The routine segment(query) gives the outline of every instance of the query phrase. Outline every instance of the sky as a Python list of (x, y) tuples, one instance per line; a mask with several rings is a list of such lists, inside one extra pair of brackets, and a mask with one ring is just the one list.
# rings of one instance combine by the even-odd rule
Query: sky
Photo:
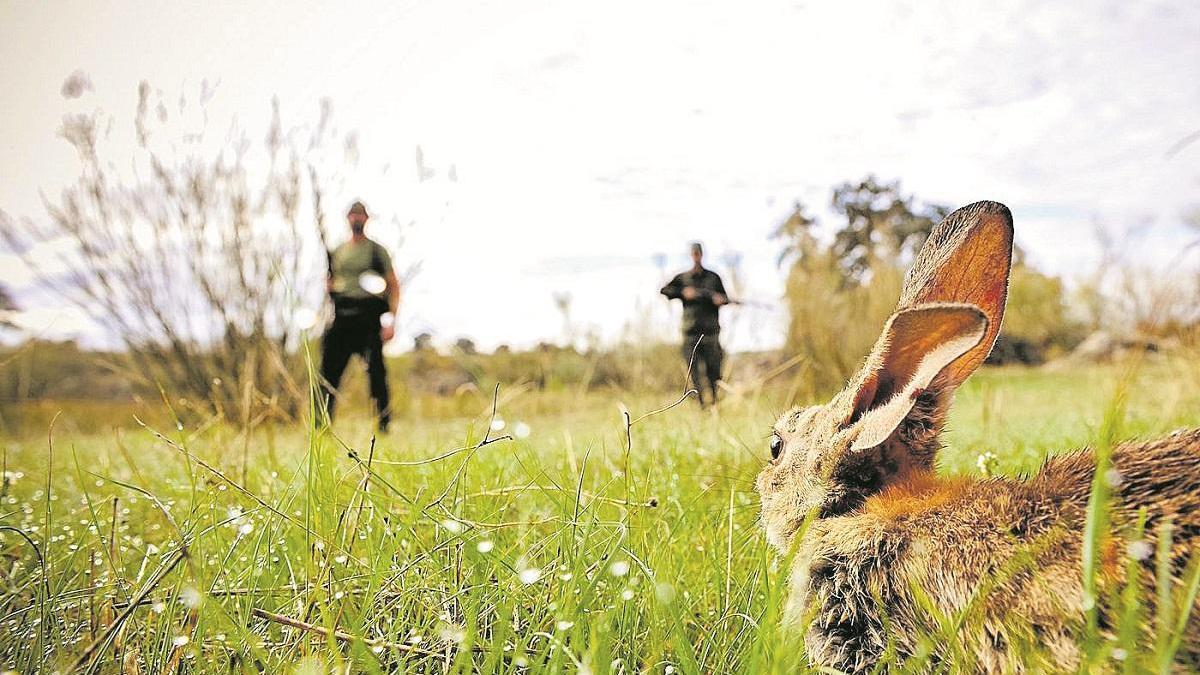
[[(737, 260), (740, 295), (756, 304), (726, 310), (726, 342), (735, 349), (773, 348), (782, 340), (780, 244), (769, 236), (799, 198), (833, 228), (828, 202), (832, 186), (873, 173), (928, 201), (957, 206), (981, 199), (1001, 200), (1014, 211), (1018, 241), (1036, 266), (1071, 280), (1088, 275), (1099, 260), (1095, 228), (1116, 232), (1129, 263), (1165, 267), (1190, 237), (1183, 218), (1200, 204), (1200, 142), (1183, 142), (1200, 129), (1200, 4), (1193, 2), (817, 2), (539, 1), (263, 2), (0, 2), (0, 207), (15, 217), (45, 218), (40, 193), (53, 197), (78, 174), (77, 156), (57, 134), (63, 114), (101, 109), (131, 127), (138, 83), (146, 79), (169, 99), (215, 84), (209, 122), (219, 128), (233, 120), (251, 132), (264, 130), (276, 96), (287, 121), (315, 120), (320, 100), (331, 99), (338, 128), (357, 134), (361, 156), (328, 199), (331, 219), (359, 197), (376, 213), (370, 233), (389, 246), (402, 266), (420, 264), (406, 288), (397, 349), (425, 331), (444, 344), (466, 335), (485, 348), (567, 339), (554, 294), (570, 294), (572, 335), (595, 334), (605, 341), (674, 335), (679, 311), (656, 294), (666, 272), (686, 267), (688, 241), (705, 241), (711, 267), (728, 275)], [(103, 344), (106, 339), (76, 313), (44, 300), (16, 256), (0, 248), (0, 281), (28, 302), (19, 320), (31, 334)], [(63, 98), (62, 82), (77, 69), (93, 84), (80, 98)], [(36, 253), (49, 260), (61, 254), (61, 242), (44, 242)]]

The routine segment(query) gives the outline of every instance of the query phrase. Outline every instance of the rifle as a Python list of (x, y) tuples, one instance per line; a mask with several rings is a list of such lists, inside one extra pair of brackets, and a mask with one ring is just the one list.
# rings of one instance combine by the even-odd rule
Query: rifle
[(322, 207), (322, 192), (319, 186), (315, 168), (310, 163), (309, 168), (310, 183), (313, 197), (314, 220), (320, 243), (326, 255), (328, 277), (333, 276), (333, 254), (328, 242), (324, 225), (324, 215)]
[(728, 298), (728, 304), (733, 305), (737, 305), (749, 307), (753, 307), (763, 309), (776, 309), (777, 305), (761, 301), (738, 299)]
[[(734, 298), (726, 294), (726, 304), (760, 308), (761, 309), (776, 309), (777, 306), (766, 302)], [(698, 293), (698, 297), (702, 297), (711, 299), (713, 292), (706, 289), (696, 289)]]

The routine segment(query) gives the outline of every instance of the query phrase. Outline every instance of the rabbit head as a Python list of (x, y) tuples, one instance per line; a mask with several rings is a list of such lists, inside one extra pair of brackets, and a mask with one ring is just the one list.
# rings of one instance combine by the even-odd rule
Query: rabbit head
[(852, 512), (871, 496), (900, 481), (932, 469), (953, 391), (986, 359), (998, 334), (1006, 299), (1012, 248), (1012, 219), (1008, 208), (996, 202), (978, 202), (953, 212), (934, 228), (906, 277), (897, 311), (891, 316), (861, 369), (829, 403), (786, 412), (775, 424), (771, 439), (771, 460), (755, 482), (762, 501), (762, 520), (770, 543), (785, 551), (807, 516), (830, 517)]

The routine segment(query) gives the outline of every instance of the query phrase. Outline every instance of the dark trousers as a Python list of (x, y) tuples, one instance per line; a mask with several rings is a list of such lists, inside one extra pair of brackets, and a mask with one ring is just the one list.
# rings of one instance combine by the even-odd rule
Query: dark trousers
[(321, 381), (324, 403), (330, 419), (334, 416), (338, 386), (351, 357), (356, 354), (361, 356), (366, 363), (371, 396), (378, 416), (380, 429), (385, 430), (390, 422), (390, 397), (383, 351), (379, 319), (373, 312), (365, 315), (336, 316), (322, 342)]
[(705, 394), (706, 388), (712, 397), (708, 401), (715, 403), (718, 396), (718, 383), (721, 379), (724, 354), (719, 342), (719, 333), (701, 335), (689, 333), (684, 335), (681, 353), (685, 363), (689, 365), (689, 378), (692, 386), (697, 392), (701, 405), (705, 404)]

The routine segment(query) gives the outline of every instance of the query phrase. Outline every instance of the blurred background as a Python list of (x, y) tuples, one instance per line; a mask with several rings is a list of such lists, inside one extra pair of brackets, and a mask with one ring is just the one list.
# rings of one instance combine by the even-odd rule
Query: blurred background
[[(367, 234), (389, 247), (405, 285), (398, 334), (389, 347), (400, 413), (433, 415), (476, 407), (495, 381), (548, 390), (669, 390), (682, 385), (677, 308), (657, 294), (662, 283), (688, 266), (687, 242), (700, 239), (739, 305), (722, 311), (731, 394), (777, 383), (795, 399), (837, 388), (867, 350), (897, 298), (901, 273), (931, 226), (950, 210), (979, 199), (1001, 200), (1014, 211), (1019, 249), (1005, 329), (992, 361), (1055, 368), (1140, 354), (1194, 351), (1200, 316), (1200, 7), (1193, 2), (1086, 3), (523, 2), (209, 3), (203, 5), (0, 2), (0, 130), (0, 433), (39, 430), (64, 401), (74, 402), (76, 425), (105, 425), (130, 404), (243, 423), (300, 416), (308, 404), (308, 360), (325, 320), (323, 248), (346, 239), (345, 207), (360, 198), (374, 213)], [(362, 381), (354, 378), (344, 390), (361, 397)]]

